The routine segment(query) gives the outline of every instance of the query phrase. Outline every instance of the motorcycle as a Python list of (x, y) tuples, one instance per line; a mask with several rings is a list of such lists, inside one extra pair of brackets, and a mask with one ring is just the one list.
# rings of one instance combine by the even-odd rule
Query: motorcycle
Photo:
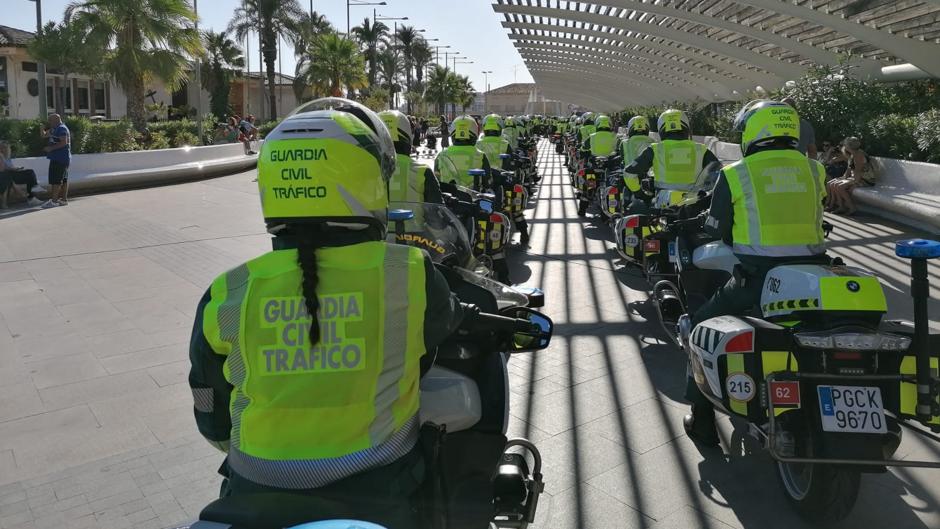
[[(889, 466), (940, 468), (940, 462), (892, 459), (902, 439), (901, 423), (918, 423), (935, 432), (940, 431), (940, 379), (936, 378), (940, 335), (928, 336), (926, 259), (940, 257), (940, 243), (898, 242), (897, 255), (913, 259), (915, 323), (887, 320), (885, 295), (877, 277), (866, 270), (845, 265), (840, 259), (819, 258), (776, 266), (765, 277), (760, 304), (747, 315), (715, 317), (692, 327), (688, 315), (696, 310), (737, 271), (738, 261), (727, 245), (704, 235), (702, 214), (686, 218), (675, 218), (665, 230), (675, 237), (677, 280), (661, 280), (654, 286), (652, 298), (666, 334), (687, 353), (692, 377), (697, 387), (719, 412), (747, 421), (749, 434), (773, 457), (775, 473), (787, 500), (800, 515), (814, 522), (835, 522), (847, 516), (856, 502), (861, 474), (885, 472)], [(924, 430), (914, 427), (907, 430), (923, 434)]]
[(609, 158), (601, 156), (589, 156), (582, 168), (577, 175), (576, 184), (576, 198), (578, 201), (578, 215), (582, 217), (586, 217), (587, 209), (591, 202), (596, 200), (596, 194), (599, 187), (607, 182), (607, 173)]
[(564, 150), (564, 144), (561, 132), (555, 132), (552, 137), (552, 142), (555, 147), (555, 154), (563, 154)]
[(670, 234), (663, 234), (663, 229), (674, 216), (673, 212), (679, 211), (682, 207), (696, 204), (700, 211), (704, 211), (709, 205), (710, 195), (702, 192), (713, 188), (721, 167), (719, 163), (712, 163), (702, 169), (687, 192), (679, 192), (668, 190), (656, 190), (652, 180), (648, 178), (641, 180), (642, 191), (632, 196), (643, 213), (626, 214), (613, 221), (616, 249), (624, 261), (629, 265), (637, 265), (649, 281), (654, 284), (661, 276), (675, 275), (676, 248)]
[[(535, 518), (539, 498), (544, 488), (541, 456), (536, 446), (526, 439), (506, 439), (509, 397), (507, 355), (542, 350), (549, 346), (554, 327), (550, 318), (527, 307), (510, 307), (500, 310), (494, 293), (471, 280), (455, 265), (471, 244), (457, 222), (434, 231), (432, 259), (462, 302), (475, 305), (481, 312), (470, 311), (457, 334), (431, 354), (431, 364), (421, 379), (421, 403), (419, 414), (422, 425), (421, 445), (428, 470), (417, 507), (424, 529), (445, 529), (449, 527), (483, 527), (526, 528)], [(186, 527), (190, 529), (270, 529), (296, 526), (308, 522), (333, 520), (325, 528), (383, 528), (379, 525), (345, 519), (367, 516), (336, 500), (280, 492), (237, 495), (218, 499), (202, 510), (198, 521)], [(396, 235), (409, 232), (407, 225), (416, 218), (413, 210), (394, 210), (388, 215)]]

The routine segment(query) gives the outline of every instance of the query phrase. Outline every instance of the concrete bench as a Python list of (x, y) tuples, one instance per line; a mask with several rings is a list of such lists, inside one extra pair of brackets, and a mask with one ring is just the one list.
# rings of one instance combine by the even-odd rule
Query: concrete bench
[[(241, 143), (220, 145), (112, 153), (74, 155), (69, 169), (69, 193), (83, 194), (168, 184), (182, 181), (203, 179), (253, 169), (257, 164), (257, 155), (246, 155)], [(13, 163), (36, 171), (40, 185), (47, 186), (48, 161), (44, 158), (17, 158)]]
[(853, 196), (861, 210), (911, 225), (932, 233), (940, 233), (940, 165), (918, 162), (902, 161), (884, 158), (878, 158), (884, 168), (879, 177), (876, 185), (868, 188), (857, 188), (853, 190)]

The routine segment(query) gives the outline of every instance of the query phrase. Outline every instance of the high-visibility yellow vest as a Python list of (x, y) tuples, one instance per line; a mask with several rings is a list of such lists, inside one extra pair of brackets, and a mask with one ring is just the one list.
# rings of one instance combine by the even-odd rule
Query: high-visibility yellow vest
[(484, 169), (483, 160), (486, 155), (473, 145), (455, 146), (449, 147), (440, 153), (436, 162), (437, 169), (440, 173), (440, 181), (449, 182), (453, 181), (462, 186), (472, 188), (474, 184), (474, 178), (467, 173), (472, 169)]
[(597, 131), (595, 125), (583, 125), (579, 130), (579, 136), (578, 140), (581, 145), (584, 141)]
[(589, 145), (592, 156), (604, 156), (608, 157), (614, 154), (617, 142), (617, 137), (615, 133), (608, 131), (600, 131), (592, 134), (589, 138)]
[(826, 195), (825, 184), (825, 170), (821, 164), (794, 150), (773, 150), (756, 153), (723, 169), (732, 197), (734, 221), (732, 229), (733, 251), (738, 254), (770, 257), (811, 256), (825, 253), (825, 241), (822, 227), (823, 217), (822, 201)]
[(426, 165), (417, 162), (407, 155), (398, 154), (396, 158), (396, 170), (389, 182), (389, 202), (425, 202), (424, 194), (426, 173), (429, 169)]
[(513, 150), (518, 149), (519, 131), (515, 126), (505, 127), (502, 133), (502, 138), (507, 141)]
[(621, 143), (621, 147), (624, 166), (628, 166), (633, 163), (639, 155), (653, 143), (653, 139), (646, 135), (639, 134), (630, 137)]
[(503, 165), (503, 161), (499, 155), (506, 153), (509, 148), (509, 142), (504, 138), (497, 136), (484, 136), (476, 143), (476, 148), (485, 154), (489, 162), (490, 168), (502, 169)]
[(228, 463), (237, 474), (262, 485), (294, 489), (317, 488), (353, 474), (390, 463), (410, 451), (418, 440), (420, 358), (425, 354), (424, 328), (426, 272), (423, 252), (413, 247), (373, 242), (317, 250), (320, 342), (311, 347), (308, 338), (310, 322), (301, 288), (302, 274), (295, 249), (269, 252), (222, 275), (212, 283), (202, 325), (208, 343), (216, 353), (226, 357), (223, 374), (233, 387), (230, 406), (232, 429)]
[(654, 184), (656, 189), (676, 191), (690, 191), (702, 168), (704, 156), (707, 149), (705, 145), (689, 140), (666, 140), (651, 144), (654, 155), (653, 168)]

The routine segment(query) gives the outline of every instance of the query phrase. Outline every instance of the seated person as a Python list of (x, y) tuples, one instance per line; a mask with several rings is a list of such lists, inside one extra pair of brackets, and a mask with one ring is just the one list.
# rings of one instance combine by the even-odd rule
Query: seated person
[(0, 141), (0, 207), (6, 210), (8, 195), (12, 192), (17, 192), (14, 184), (25, 185), (26, 189), (26, 204), (32, 207), (38, 206), (43, 203), (35, 196), (34, 191), (45, 191), (37, 184), (37, 176), (33, 170), (15, 166), (12, 161), (11, 148), (8, 142)]

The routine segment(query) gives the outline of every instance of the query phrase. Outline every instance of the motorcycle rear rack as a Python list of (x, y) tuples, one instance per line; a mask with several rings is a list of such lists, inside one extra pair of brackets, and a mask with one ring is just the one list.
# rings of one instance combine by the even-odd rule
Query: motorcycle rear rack
[[(922, 461), (887, 459), (860, 459), (826, 458), (791, 457), (778, 453), (776, 445), (776, 432), (777, 422), (774, 406), (769, 394), (765, 394), (769, 419), (768, 431), (766, 435), (768, 451), (772, 458), (781, 463), (810, 464), (850, 465), (863, 466), (884, 466), (930, 468), (940, 469), (940, 461)], [(783, 379), (791, 381), (807, 380), (864, 381), (895, 381), (916, 382), (916, 378), (912, 375), (840, 375), (809, 373), (776, 372), (767, 376), (765, 391), (769, 391), (770, 383), (778, 379)], [(900, 423), (906, 422), (899, 418)]]
[(542, 464), (541, 454), (533, 443), (523, 438), (515, 438), (507, 441), (504, 451), (516, 446), (524, 448), (533, 458), (533, 467), (531, 472), (532, 484), (525, 502), (525, 510), (520, 517), (513, 518), (511, 514), (497, 512), (496, 516), (506, 516), (506, 519), (494, 519), (492, 523), (497, 527), (510, 529), (523, 528), (534, 522), (539, 496), (544, 490), (543, 476), (541, 472)]

